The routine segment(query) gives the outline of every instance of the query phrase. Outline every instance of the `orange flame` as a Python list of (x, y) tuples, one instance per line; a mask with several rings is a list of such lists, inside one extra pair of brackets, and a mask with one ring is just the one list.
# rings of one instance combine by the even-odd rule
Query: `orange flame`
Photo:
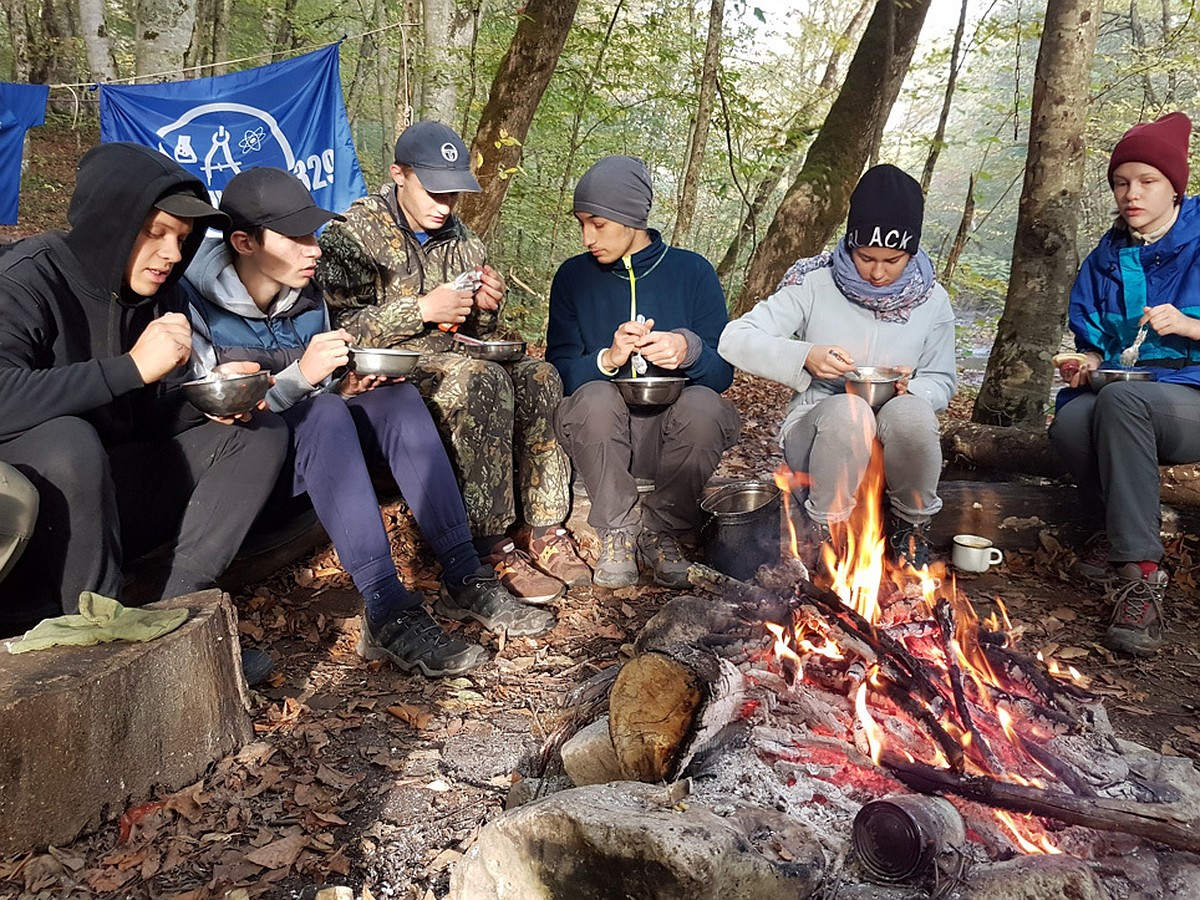
[(1003, 827), (1012, 837), (1022, 851), (1029, 854), (1062, 854), (1061, 850), (1054, 845), (1041, 827), (1029, 815), (1023, 816), (1024, 824), (1020, 824), (1013, 815), (1003, 810), (995, 810), (994, 814)]
[(878, 765), (882, 757), (883, 745), (883, 732), (869, 712), (866, 701), (867, 686), (865, 682), (859, 686), (855, 702), (856, 714), (867, 740), (872, 760)]

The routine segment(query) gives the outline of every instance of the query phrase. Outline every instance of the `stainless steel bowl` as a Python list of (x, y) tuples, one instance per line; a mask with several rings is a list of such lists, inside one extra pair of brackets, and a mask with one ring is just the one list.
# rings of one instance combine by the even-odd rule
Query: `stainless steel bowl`
[(397, 349), (351, 347), (349, 368), (361, 375), (375, 375), (387, 377), (400, 377), (410, 374), (416, 366), (420, 356), (419, 352)]
[(525, 354), (526, 342), (519, 340), (496, 340), (486, 341), (464, 340), (456, 335), (454, 343), (457, 349), (474, 358), (498, 362), (509, 362), (518, 360)]
[(873, 408), (877, 409), (896, 395), (896, 382), (907, 376), (905, 372), (892, 367), (860, 366), (845, 375), (845, 388), (847, 392), (863, 398)]
[(1147, 369), (1110, 369), (1093, 369), (1088, 374), (1089, 385), (1093, 391), (1099, 391), (1109, 384), (1120, 381), (1155, 381), (1155, 374)]
[(203, 378), (184, 383), (181, 388), (187, 400), (198, 409), (212, 416), (223, 417), (235, 416), (253, 410), (266, 395), (271, 385), (270, 372), (260, 371), (246, 374), (229, 374), (211, 373)]
[(612, 380), (627, 405), (632, 406), (663, 406), (672, 404), (678, 399), (687, 381), (686, 377), (656, 376), (642, 376), (634, 378), (616, 378)]

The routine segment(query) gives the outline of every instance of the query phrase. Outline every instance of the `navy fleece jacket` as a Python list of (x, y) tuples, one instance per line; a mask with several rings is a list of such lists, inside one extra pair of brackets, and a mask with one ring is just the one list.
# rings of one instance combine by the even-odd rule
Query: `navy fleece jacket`
[[(699, 254), (666, 245), (657, 230), (649, 229), (651, 244), (631, 257), (636, 285), (636, 313), (654, 321), (654, 331), (677, 331), (689, 339), (689, 353), (681, 370), (670, 371), (651, 366), (648, 375), (685, 375), (692, 382), (723, 393), (733, 381), (733, 367), (716, 353), (717, 344), (728, 318), (724, 295), (712, 265)], [(609, 379), (596, 365), (599, 352), (610, 346), (618, 326), (631, 320), (631, 283), (622, 261), (609, 265), (599, 263), (589, 252), (565, 260), (556, 273), (550, 293), (546, 359), (558, 369), (567, 396), (589, 381)], [(628, 362), (617, 375), (630, 376)]]

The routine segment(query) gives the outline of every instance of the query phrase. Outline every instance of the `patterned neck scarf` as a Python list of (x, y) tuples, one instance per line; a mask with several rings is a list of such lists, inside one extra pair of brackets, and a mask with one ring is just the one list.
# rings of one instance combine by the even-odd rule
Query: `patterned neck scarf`
[(913, 310), (929, 298), (935, 285), (931, 261), (923, 249), (919, 249), (910, 259), (901, 275), (892, 283), (878, 287), (861, 278), (842, 239), (833, 252), (834, 281), (845, 296), (852, 302), (872, 312), (877, 319), (887, 322), (906, 323)]

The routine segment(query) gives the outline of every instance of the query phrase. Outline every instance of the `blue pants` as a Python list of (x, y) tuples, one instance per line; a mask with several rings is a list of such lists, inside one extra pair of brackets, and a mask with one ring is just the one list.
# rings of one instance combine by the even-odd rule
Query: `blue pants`
[[(464, 504), (445, 450), (432, 419), (417, 389), (410, 383), (388, 384), (346, 400), (334, 394), (318, 394), (280, 413), (292, 431), (292, 466), (285, 466), (282, 482), (295, 497), (306, 491), (342, 562), (360, 591), (397, 572), (368, 468), (386, 462), (422, 533), (440, 560), (449, 550), (471, 540)], [(293, 472), (289, 486), (286, 473)]]

